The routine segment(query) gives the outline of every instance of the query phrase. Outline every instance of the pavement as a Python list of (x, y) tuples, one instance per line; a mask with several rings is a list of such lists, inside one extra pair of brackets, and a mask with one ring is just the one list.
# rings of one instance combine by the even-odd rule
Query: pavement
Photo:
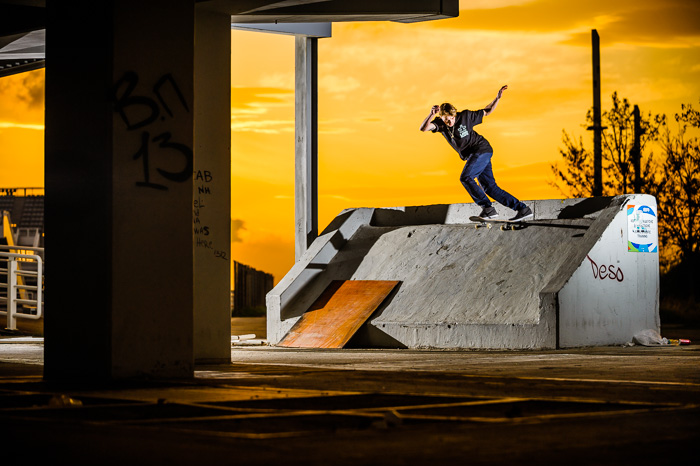
[[(0, 438), (4, 446), (0, 459), (1, 464), (45, 464), (49, 461), (65, 461), (72, 465), (195, 464), (331, 464), (335, 465), (494, 464), (639, 465), (664, 463), (698, 464), (700, 433), (700, 345), (652, 347), (618, 346), (545, 351), (304, 349), (232, 345), (232, 364), (198, 365), (193, 378), (184, 380), (124, 380), (104, 385), (48, 383), (42, 379), (43, 341), (42, 337), (0, 337)], [(661, 331), (664, 336), (700, 340), (700, 329), (669, 325)]]

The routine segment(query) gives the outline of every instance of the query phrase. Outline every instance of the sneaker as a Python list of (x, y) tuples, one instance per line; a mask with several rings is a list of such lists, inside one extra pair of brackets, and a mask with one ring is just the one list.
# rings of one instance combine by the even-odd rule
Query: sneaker
[(484, 219), (490, 219), (498, 217), (498, 214), (495, 208), (491, 206), (486, 206), (488, 207), (484, 207), (481, 213), (478, 217)]
[(526, 206), (523, 208), (518, 210), (516, 215), (512, 218), (508, 220), (512, 221), (521, 221), (532, 218), (533, 214), (530, 208)]

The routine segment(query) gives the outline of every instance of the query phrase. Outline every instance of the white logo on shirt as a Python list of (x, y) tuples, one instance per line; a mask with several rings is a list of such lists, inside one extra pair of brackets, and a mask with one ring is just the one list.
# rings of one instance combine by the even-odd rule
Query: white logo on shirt
[(458, 129), (459, 134), (461, 138), (467, 137), (469, 133), (465, 125), (460, 125)]

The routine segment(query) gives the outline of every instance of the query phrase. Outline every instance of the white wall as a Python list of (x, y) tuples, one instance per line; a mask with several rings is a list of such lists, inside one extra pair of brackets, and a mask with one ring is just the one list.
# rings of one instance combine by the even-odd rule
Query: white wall
[[(634, 239), (629, 231), (635, 227), (628, 217), (628, 209), (632, 206), (646, 205), (657, 212), (656, 199), (648, 195), (630, 195), (607, 228), (559, 293), (559, 347), (568, 347), (620, 344), (630, 341), (637, 331), (645, 329), (659, 330), (660, 324), (658, 310), (659, 284), (659, 270), (658, 247), (656, 252), (636, 252), (628, 250), (628, 239)], [(652, 230), (649, 234), (651, 242), (658, 244), (657, 223), (651, 222)]]

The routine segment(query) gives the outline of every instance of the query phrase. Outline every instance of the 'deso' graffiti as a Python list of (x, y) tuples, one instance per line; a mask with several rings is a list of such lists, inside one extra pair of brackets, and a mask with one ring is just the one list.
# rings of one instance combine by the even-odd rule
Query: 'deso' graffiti
[[(135, 182), (136, 186), (164, 190), (168, 190), (167, 181), (179, 183), (189, 180), (193, 171), (193, 151), (189, 146), (172, 140), (172, 132), (155, 128), (154, 123), (167, 121), (167, 117), (174, 118), (178, 111), (190, 112), (187, 102), (172, 75), (168, 73), (159, 78), (151, 89), (152, 97), (134, 93), (140, 79), (134, 71), (128, 71), (114, 84), (114, 108), (121, 118), (129, 132), (141, 130), (138, 146), (133, 156), (133, 160), (141, 160), (143, 174), (141, 180)], [(181, 171), (169, 171), (151, 158), (154, 149), (160, 154), (180, 158), (183, 167)]]
[(602, 280), (608, 279), (613, 280), (620, 282), (624, 281), (624, 275), (622, 269), (611, 264), (606, 266), (607, 265), (598, 265), (591, 257), (587, 255), (587, 259), (590, 261), (594, 278)]

